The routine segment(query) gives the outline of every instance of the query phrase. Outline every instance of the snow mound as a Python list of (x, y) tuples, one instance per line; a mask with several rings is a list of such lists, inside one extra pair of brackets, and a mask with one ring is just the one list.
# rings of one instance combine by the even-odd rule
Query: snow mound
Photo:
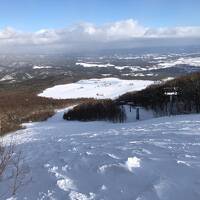
[(55, 86), (47, 89), (38, 95), (40, 96), (50, 98), (58, 99), (79, 98), (91, 98), (104, 99), (109, 98), (113, 99), (127, 92), (133, 91), (137, 91), (141, 90), (154, 83), (153, 81), (145, 80), (123, 80), (116, 78), (103, 78), (101, 79), (97, 79), (81, 80), (75, 83), (60, 85)]
[(141, 161), (139, 158), (135, 157), (129, 157), (125, 164), (127, 168), (130, 172), (132, 172), (134, 168), (139, 168), (140, 166), (140, 161)]
[(57, 182), (58, 187), (63, 190), (66, 191), (75, 190), (76, 188), (76, 187), (71, 179), (67, 178), (59, 180)]
[[(58, 180), (57, 181), (57, 185), (61, 190), (66, 191), (76, 190), (76, 187), (73, 181), (74, 180), (72, 180), (66, 176), (62, 174), (59, 172), (59, 168), (57, 166), (53, 166), (51, 169), (49, 164), (45, 164), (44, 166), (45, 168), (49, 168), (48, 171), (49, 172), (55, 175), (55, 176)], [(67, 166), (63, 166), (62, 169), (62, 171), (65, 171), (65, 167)]]
[(107, 169), (115, 167), (119, 167), (119, 165), (114, 164), (110, 164), (108, 165), (103, 165), (100, 167), (99, 168), (100, 173), (102, 173), (102, 174), (106, 172)]
[(107, 153), (108, 156), (114, 159), (120, 159), (120, 158), (113, 154)]
[(87, 195), (74, 191), (73, 191), (71, 192), (70, 192), (69, 196), (71, 200), (93, 200), (95, 198), (95, 194), (91, 193), (90, 194), (89, 198)]
[[(105, 165), (107, 164), (101, 166), (100, 168), (99, 166), (99, 172), (103, 174), (109, 169), (119, 168), (129, 170), (127, 171), (133, 172), (134, 167), (135, 168), (139, 168), (140, 166), (140, 164), (141, 160), (139, 158), (135, 157), (129, 157), (125, 164), (120, 163), (118, 164), (109, 164)], [(117, 159), (119, 159), (118, 157)]]
[(177, 164), (182, 164), (188, 166), (190, 166), (190, 164), (188, 164), (188, 163), (184, 161), (179, 160), (178, 159)]
[(107, 187), (104, 185), (102, 185), (101, 188), (101, 190), (107, 190)]

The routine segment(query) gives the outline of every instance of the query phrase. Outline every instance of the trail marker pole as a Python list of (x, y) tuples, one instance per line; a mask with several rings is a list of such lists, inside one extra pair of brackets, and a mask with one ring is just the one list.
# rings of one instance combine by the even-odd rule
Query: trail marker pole
[(164, 92), (165, 95), (170, 97), (170, 104), (169, 107), (170, 105), (168, 115), (171, 116), (173, 111), (173, 96), (177, 96), (178, 94), (178, 88), (176, 87), (169, 87), (164, 89), (165, 93)]
[(139, 120), (140, 118), (139, 107), (136, 107), (136, 120)]

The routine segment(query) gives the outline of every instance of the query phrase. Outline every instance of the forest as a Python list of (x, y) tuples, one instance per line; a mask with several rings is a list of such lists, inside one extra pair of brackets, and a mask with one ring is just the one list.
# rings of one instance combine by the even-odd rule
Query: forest
[(136, 105), (144, 107), (148, 109), (152, 109), (157, 112), (164, 115), (168, 113), (170, 105), (170, 97), (165, 93), (166, 89), (171, 88), (171, 89), (176, 88), (177, 92), (177, 96), (173, 96), (172, 103), (172, 113), (175, 114), (198, 113), (200, 112), (200, 72), (187, 75), (165, 82), (161, 84), (152, 85), (140, 91), (136, 92), (130, 92), (123, 95), (118, 98), (116, 102), (131, 102)]

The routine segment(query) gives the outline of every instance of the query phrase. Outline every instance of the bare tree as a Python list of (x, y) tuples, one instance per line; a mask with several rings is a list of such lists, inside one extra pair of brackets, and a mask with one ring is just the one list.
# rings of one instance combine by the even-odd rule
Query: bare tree
[(0, 197), (4, 196), (6, 194), (12, 195), (12, 196), (16, 195), (17, 190), (24, 184), (24, 180), (26, 175), (24, 170), (23, 169), (24, 158), (22, 157), (22, 153), (21, 151), (17, 151), (13, 142), (11, 141), (9, 145), (7, 146), (2, 143), (4, 142), (0, 142), (0, 182), (2, 181), (2, 177), (5, 175), (7, 170), (12, 170), (12, 176), (9, 178), (11, 182), (10, 185), (7, 192), (6, 190), (4, 194), (0, 194)]
[(15, 195), (17, 190), (24, 184), (25, 175), (26, 175), (24, 171), (22, 166), (23, 164), (23, 159), (21, 151), (17, 153), (15, 158), (13, 160), (13, 183), (11, 187), (12, 192), (11, 190), (12, 195)]
[(3, 174), (10, 163), (12, 162), (14, 150), (14, 146), (12, 142), (10, 143), (8, 147), (5, 147), (1, 141), (0, 146), (0, 180), (1, 178), (3, 175)]

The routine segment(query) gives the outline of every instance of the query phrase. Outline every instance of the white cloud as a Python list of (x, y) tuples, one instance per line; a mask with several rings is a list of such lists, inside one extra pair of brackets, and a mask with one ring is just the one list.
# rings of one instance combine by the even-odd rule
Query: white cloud
[(0, 40), (6, 40), (16, 37), (16, 31), (10, 27), (5, 28), (4, 30), (0, 31)]
[(196, 38), (200, 38), (200, 27), (189, 27), (157, 28), (153, 28), (145, 27), (141, 25), (136, 21), (132, 19), (127, 19), (129, 20), (125, 20), (99, 26), (89, 23), (82, 23), (62, 29), (58, 30), (54, 29), (46, 29), (40, 30), (36, 32), (25, 32), (16, 30), (12, 28), (8, 27), (0, 31), (0, 50), (2, 51), (7, 48), (14, 46), (17, 48), (19, 47), (22, 49), (26, 47), (32, 48), (37, 47), (44, 48), (60, 48), (68, 50), (80, 50), (81, 48), (85, 49), (98, 48), (107, 48), (111, 44), (115, 46), (120, 43), (124, 48), (129, 41), (129, 47), (131, 44), (139, 46), (143, 46), (147, 43), (153, 39), (162, 43), (162, 39), (167, 40), (170, 44), (170, 39), (173, 39), (173, 44), (174, 39), (178, 39), (189, 38), (193, 40)]
[(200, 27), (194, 27), (190, 26), (192, 27), (183, 27), (167, 28), (149, 29), (145, 32), (146, 37), (151, 37), (160, 38), (164, 37), (173, 38), (177, 38), (194, 37), (200, 37)]
[(115, 38), (116, 39), (127, 39), (137, 37), (142, 37), (144, 36), (146, 31), (147, 31), (147, 28), (145, 28), (139, 25), (138, 22), (131, 19), (124, 21), (120, 21), (107, 26), (106, 29), (106, 33), (108, 38), (111, 39)]

